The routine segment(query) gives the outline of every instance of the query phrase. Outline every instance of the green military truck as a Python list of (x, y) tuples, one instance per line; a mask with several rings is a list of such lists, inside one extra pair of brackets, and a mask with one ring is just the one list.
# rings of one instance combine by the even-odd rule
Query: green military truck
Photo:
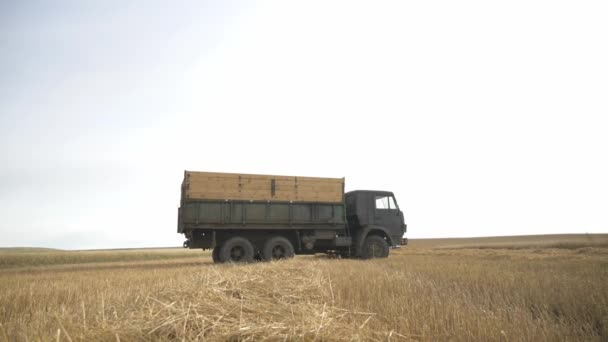
[(334, 253), (343, 257), (371, 258), (388, 256), (390, 249), (407, 243), (403, 236), (406, 231), (403, 215), (392, 192), (363, 190), (344, 192), (344, 178), (325, 178), (220, 173), (185, 171), (181, 189), (181, 199), (178, 211), (178, 233), (185, 234), (184, 248), (212, 249), (213, 262), (250, 262), (256, 260), (269, 260), (289, 258), (297, 254)]

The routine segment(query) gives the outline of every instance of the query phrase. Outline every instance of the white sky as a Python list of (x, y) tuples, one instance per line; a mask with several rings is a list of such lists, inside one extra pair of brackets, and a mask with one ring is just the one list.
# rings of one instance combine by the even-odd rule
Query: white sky
[(0, 3), (0, 246), (44, 246), (62, 248), (94, 248), (180, 245), (183, 239), (176, 231), (179, 191), (184, 169), (194, 170), (336, 177), (346, 177), (347, 190), (378, 189), (394, 191), (406, 215), (410, 238), (563, 233), (608, 233), (608, 62), (608, 3), (604, 1), (355, 1), (183, 2), (143, 1), (9, 1)]

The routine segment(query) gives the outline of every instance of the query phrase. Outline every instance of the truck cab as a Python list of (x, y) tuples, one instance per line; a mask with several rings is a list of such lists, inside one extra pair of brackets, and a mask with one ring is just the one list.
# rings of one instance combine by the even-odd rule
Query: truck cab
[(345, 197), (346, 211), (349, 231), (355, 245), (360, 250), (365, 248), (364, 243), (369, 236), (378, 236), (385, 240), (390, 247), (396, 247), (402, 244), (404, 240), (403, 236), (406, 231), (407, 227), (404, 221), (404, 216), (398, 205), (393, 193), (386, 191), (364, 190), (359, 190), (346, 193)]

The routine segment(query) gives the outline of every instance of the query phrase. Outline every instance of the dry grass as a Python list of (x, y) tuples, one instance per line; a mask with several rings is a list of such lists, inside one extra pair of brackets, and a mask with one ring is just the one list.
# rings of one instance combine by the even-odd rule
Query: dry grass
[(608, 248), (608, 234), (587, 234), (583, 235), (551, 235), (500, 237), (478, 238), (470, 239), (444, 239), (436, 248), (457, 249), (469, 249), (473, 248), (480, 249), (545, 249), (549, 248), (568, 249), (593, 248)]
[(602, 247), (566, 249), (442, 249), (440, 244), (413, 241), (410, 247), (392, 251), (390, 259), (366, 261), (331, 259), (320, 257), (298, 257), (291, 261), (245, 265), (212, 265), (209, 257), (190, 257), (161, 260), (126, 261), (89, 264), (48, 266), (44, 270), (12, 267), (0, 271), (0, 340), (212, 340), (348, 340), (499, 341), (510, 340), (545, 341), (563, 340), (578, 341), (602, 341), (608, 339), (608, 255)]

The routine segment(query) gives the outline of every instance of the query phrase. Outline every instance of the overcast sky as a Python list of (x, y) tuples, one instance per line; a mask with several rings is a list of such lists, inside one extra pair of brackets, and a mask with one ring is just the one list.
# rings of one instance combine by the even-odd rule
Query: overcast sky
[(0, 1), (0, 246), (40, 246), (73, 249), (180, 245), (184, 238), (176, 233), (177, 210), (183, 170), (336, 177), (346, 177), (346, 190), (377, 189), (394, 191), (409, 224), (409, 238), (566, 233), (608, 233), (608, 2), (602, 1), (296, 1), (99, 1)]

